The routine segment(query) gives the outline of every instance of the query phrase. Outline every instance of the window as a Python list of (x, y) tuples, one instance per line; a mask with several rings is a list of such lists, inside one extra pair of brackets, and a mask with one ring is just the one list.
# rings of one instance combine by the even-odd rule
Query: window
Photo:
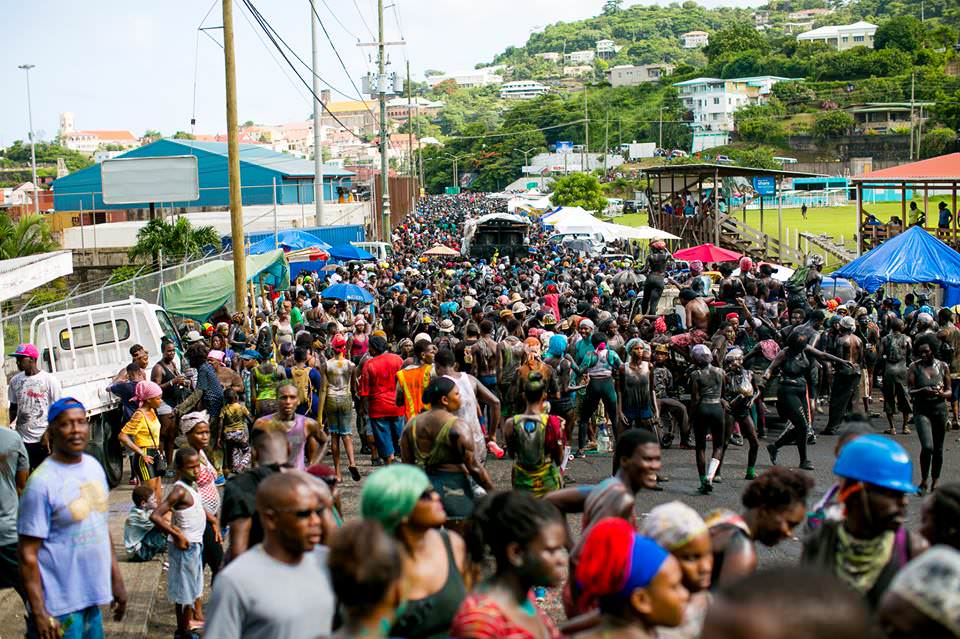
[(157, 319), (164, 336), (170, 339), (177, 346), (178, 350), (182, 350), (179, 335), (166, 312), (162, 310), (158, 310), (156, 313)]
[(713, 104), (715, 105), (719, 105), (720, 103), (720, 98), (718, 97), (714, 97), (713, 100)]
[[(853, 41), (856, 42), (864, 42), (865, 38), (862, 34), (858, 36), (853, 36)], [(846, 40), (846, 38), (843, 39)]]
[[(59, 333), (59, 342), (61, 350), (68, 350), (92, 347), (94, 342), (91, 338), (89, 324), (77, 326), (72, 329), (73, 342), (71, 345), (71, 331), (64, 329)], [(107, 343), (114, 344), (114, 338), (112, 322), (106, 321), (93, 324), (95, 338), (98, 345)], [(130, 329), (128, 321), (124, 319), (116, 319), (117, 339), (122, 342), (130, 338)]]
[(843, 36), (842, 39), (843, 42), (848, 42), (849, 39), (848, 36)]

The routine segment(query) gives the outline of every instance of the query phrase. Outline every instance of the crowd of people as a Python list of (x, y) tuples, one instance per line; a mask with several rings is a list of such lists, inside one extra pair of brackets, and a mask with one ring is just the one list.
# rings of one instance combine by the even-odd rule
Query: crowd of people
[[(820, 288), (820, 262), (812, 260), (783, 282), (775, 266), (742, 258), (738, 264), (676, 263), (661, 242), (652, 242), (644, 257), (587, 257), (551, 243), (549, 227), (533, 221), (526, 258), (431, 258), (422, 254), (436, 243), (458, 248), (466, 219), (503, 210), (503, 200), (471, 195), (427, 197), (395, 230), (390, 258), (297, 275), (287, 290), (264, 290), (253, 313), (219, 313), (207, 323), (187, 322), (180, 341), (166, 340), (156, 364), (140, 345), (110, 387), (125, 412), (119, 441), (129, 454), (133, 503), (123, 533), (127, 561), (166, 561), (166, 594), (176, 610), (177, 637), (459, 637), (826, 637), (960, 637), (960, 619), (953, 604), (960, 595), (960, 483), (941, 483), (945, 433), (960, 426), (960, 308), (935, 308), (923, 294), (896, 299), (880, 292), (843, 302)], [(37, 347), (25, 343), (13, 354), (21, 372), (10, 380), (12, 429), (0, 429), (5, 473), (0, 474), (3, 577), (27, 604), (30, 637), (102, 637), (101, 606), (111, 603), (121, 619), (127, 600), (108, 529), (107, 484), (100, 465), (84, 452), (91, 434), (84, 408), (39, 367)], [(668, 472), (697, 479), (699, 496), (660, 504), (640, 517), (636, 512), (639, 491), (662, 491)], [(835, 442), (834, 484), (815, 501), (808, 447), (824, 436)], [(760, 570), (756, 545), (774, 546), (804, 532), (802, 566)], [(716, 510), (707, 495), (734, 473), (744, 476), (741, 510)], [(599, 454), (611, 458), (609, 476), (594, 486), (574, 482), (570, 469)], [(340, 281), (367, 289), (376, 301), (366, 306), (323, 297), (326, 286)], [(922, 528), (906, 528), (907, 495), (925, 494)], [(346, 480), (362, 487), (358, 513), (344, 508), (339, 489)], [(509, 485), (496, 485), (487, 461), (507, 456), (511, 467)], [(564, 618), (548, 614), (540, 604), (551, 587), (562, 593)], [(897, 441), (914, 429), (920, 440), (918, 483), (910, 453)], [(663, 448), (690, 449), (688, 463), (663, 468)], [(724, 460), (729, 446), (747, 447), (744, 467)], [(886, 430), (874, 424), (876, 396), (882, 396)], [(825, 412), (827, 425), (817, 433), (813, 417)], [(212, 592), (204, 594), (206, 566), (212, 576)]]

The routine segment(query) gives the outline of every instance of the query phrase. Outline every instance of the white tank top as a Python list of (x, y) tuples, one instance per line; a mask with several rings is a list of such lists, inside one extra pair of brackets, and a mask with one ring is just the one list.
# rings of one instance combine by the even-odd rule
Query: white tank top
[(206, 517), (200, 493), (184, 482), (179, 480), (175, 484), (183, 487), (193, 498), (193, 505), (182, 510), (172, 509), (171, 524), (180, 530), (189, 543), (202, 543), (206, 522)]
[(479, 421), (478, 402), (473, 384), (467, 374), (461, 372), (458, 377), (447, 375), (446, 377), (455, 383), (460, 393), (461, 403), (460, 407), (455, 413), (462, 421), (468, 425), (473, 436), (474, 455), (480, 465), (485, 461), (487, 453), (485, 438)]

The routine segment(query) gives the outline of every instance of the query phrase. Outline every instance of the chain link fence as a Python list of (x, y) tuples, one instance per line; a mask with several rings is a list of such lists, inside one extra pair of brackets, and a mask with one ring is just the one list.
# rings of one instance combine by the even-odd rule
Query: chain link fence
[(163, 285), (181, 278), (200, 265), (216, 260), (232, 260), (232, 250), (219, 253), (214, 253), (192, 261), (183, 262), (165, 267), (159, 270), (147, 272), (150, 267), (146, 266), (132, 278), (120, 282), (109, 284), (109, 280), (91, 285), (95, 288), (84, 291), (82, 285), (75, 286), (63, 300), (30, 309), (30, 301), (15, 314), (3, 318), (4, 344), (16, 344), (30, 341), (30, 326), (33, 319), (44, 312), (53, 312), (124, 300), (133, 297), (143, 299), (150, 303), (159, 304)]

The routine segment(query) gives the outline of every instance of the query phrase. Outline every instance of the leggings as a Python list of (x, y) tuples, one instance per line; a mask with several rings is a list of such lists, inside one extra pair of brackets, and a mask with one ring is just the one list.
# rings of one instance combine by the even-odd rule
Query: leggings
[(929, 475), (935, 482), (939, 479), (943, 462), (943, 450), (948, 416), (947, 403), (944, 399), (926, 400), (917, 399), (915, 403), (914, 423), (921, 445), (920, 461), (921, 473), (921, 481), (926, 482)]
[(806, 386), (781, 383), (778, 389), (777, 406), (778, 414), (784, 419), (788, 421), (788, 426), (773, 445), (778, 449), (789, 444), (796, 443), (798, 450), (801, 464), (807, 461), (807, 434), (810, 422), (809, 415), (809, 403)]
[(641, 310), (644, 315), (655, 313), (664, 288), (664, 279), (662, 274), (649, 274), (644, 282), (643, 293), (643, 298), (641, 304)]
[(723, 457), (726, 446), (726, 434), (724, 413), (720, 403), (699, 403), (694, 409), (693, 421), (696, 446), (696, 462), (699, 475), (704, 478), (707, 474), (706, 457), (706, 438), (708, 434), (712, 435), (713, 450), (712, 457), (722, 462)]
[(586, 447), (589, 422), (601, 402), (603, 403), (607, 418), (612, 424), (616, 424), (617, 406), (617, 398), (615, 386), (612, 378), (591, 378), (585, 390), (585, 394), (581, 408), (579, 421), (578, 444), (580, 451)]
[(758, 454), (759, 442), (753, 418), (749, 410), (741, 415), (729, 415), (729, 421), (728, 432), (730, 432), (734, 424), (739, 424), (741, 434), (748, 444), (748, 456), (747, 465), (749, 469), (755, 467)]
[(686, 408), (682, 402), (672, 398), (664, 397), (657, 400), (661, 416), (665, 413), (669, 416), (672, 423), (672, 431), (667, 440), (667, 435), (663, 434), (667, 444), (672, 442), (674, 435), (679, 436), (680, 444), (688, 443), (689, 431), (688, 415)]

